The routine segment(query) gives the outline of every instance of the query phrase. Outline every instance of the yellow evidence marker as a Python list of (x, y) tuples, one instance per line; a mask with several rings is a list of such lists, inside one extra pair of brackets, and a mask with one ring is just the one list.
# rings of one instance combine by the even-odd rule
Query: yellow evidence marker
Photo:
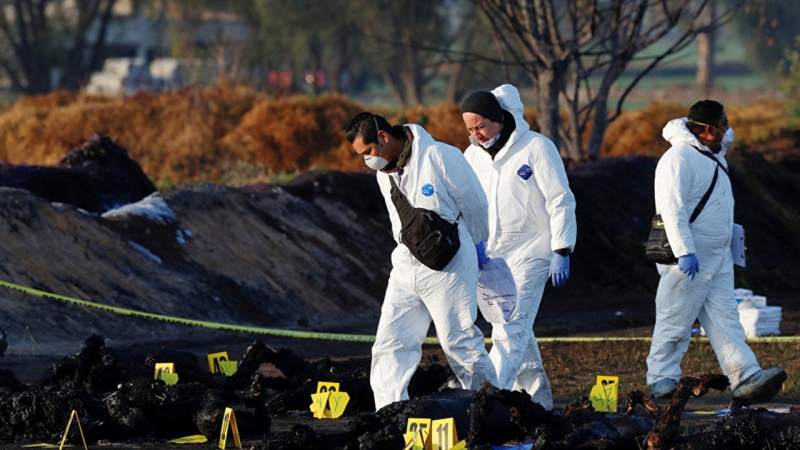
[(225, 449), (226, 445), (228, 430), (229, 426), (233, 434), (235, 446), (238, 449), (242, 449), (242, 447), (234, 412), (232, 408), (226, 408), (224, 414), (220, 438), (219, 447), (221, 449)]
[(177, 383), (179, 377), (175, 372), (174, 363), (156, 363), (155, 368), (155, 372), (154, 379), (158, 379), (162, 380), (169, 385), (173, 385)]
[(238, 361), (230, 361), (227, 352), (217, 352), (219, 353), (208, 354), (207, 356), (210, 373), (221, 373), (227, 376), (233, 375), (238, 367)]
[(82, 439), (85, 450), (88, 450), (85, 439), (79, 419), (77, 412), (78, 411), (72, 410), (68, 423), (60, 444), (59, 449), (63, 449), (65, 443), (67, 438), (70, 427), (72, 423), (73, 418), (74, 418), (78, 426), (79, 431)]
[(431, 450), (449, 450), (458, 442), (454, 419), (452, 418), (447, 418), (445, 419), (433, 420), (431, 424)]
[(599, 376), (598, 374), (596, 384), (591, 390), (590, 397), (592, 404), (596, 411), (607, 412), (617, 412), (618, 390), (619, 378), (615, 376)]
[(312, 401), (310, 408), (315, 418), (323, 419), (324, 418), (336, 418), (340, 417), (349, 401), (349, 394), (339, 391), (339, 383), (327, 382), (318, 382), (317, 393), (311, 395)]
[(404, 437), (406, 445), (403, 449), (416, 450), (431, 450), (430, 432), (431, 426), (431, 419), (427, 418), (409, 418), (407, 424), (407, 429)]

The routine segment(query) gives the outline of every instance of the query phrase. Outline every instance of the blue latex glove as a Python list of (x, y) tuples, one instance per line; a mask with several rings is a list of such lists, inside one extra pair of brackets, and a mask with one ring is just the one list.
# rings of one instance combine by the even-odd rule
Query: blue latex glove
[(483, 270), (485, 264), (489, 262), (490, 258), (486, 254), (486, 246), (485, 242), (481, 242), (476, 245), (477, 256), (478, 260), (478, 264), (479, 270)]
[(564, 285), (568, 279), (570, 274), (569, 263), (569, 256), (562, 256), (556, 253), (551, 261), (550, 270), (550, 276), (552, 279), (552, 283), (554, 287), (560, 287)]
[(687, 254), (689, 255), (682, 256), (678, 258), (678, 266), (681, 271), (689, 276), (692, 281), (695, 276), (699, 271), (699, 264), (697, 259), (694, 254)]

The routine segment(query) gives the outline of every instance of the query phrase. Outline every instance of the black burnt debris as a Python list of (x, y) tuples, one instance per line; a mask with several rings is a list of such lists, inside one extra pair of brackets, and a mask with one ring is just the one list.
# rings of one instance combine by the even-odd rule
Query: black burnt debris
[(143, 171), (138, 163), (130, 158), (126, 149), (118, 145), (107, 136), (95, 134), (86, 142), (72, 150), (55, 166), (14, 165), (0, 162), (0, 186), (25, 189), (48, 201), (70, 204), (93, 213), (101, 213), (113, 208), (140, 200), (156, 190), (154, 185)]
[[(710, 374), (682, 379), (676, 394), (663, 411), (640, 391), (630, 392), (620, 413), (597, 413), (587, 398), (578, 398), (561, 411), (549, 411), (530, 401), (529, 394), (498, 389), (486, 383), (478, 392), (445, 387), (452, 374), (446, 363), (429, 356), (414, 376), (410, 400), (393, 403), (375, 412), (369, 385), (369, 358), (307, 361), (284, 349), (276, 350), (257, 340), (242, 354), (236, 374), (228, 377), (213, 373), (191, 353), (168, 350), (156, 346), (136, 345), (125, 349), (108, 349), (100, 335), (89, 335), (79, 353), (61, 358), (40, 381), (24, 385), (9, 371), (0, 369), (0, 442), (59, 442), (72, 411), (77, 411), (87, 443), (159, 442), (202, 433), (211, 443), (219, 440), (225, 409), (233, 408), (240, 433), (251, 449), (349, 449), (404, 448), (403, 435), (409, 418), (453, 419), (461, 439), (467, 439), (470, 449), (490, 449), (494, 446), (530, 443), (535, 449), (711, 449), (800, 448), (800, 410), (782, 413), (746, 408), (733, 412), (699, 433), (687, 434), (679, 422), (687, 402), (712, 390), (724, 390), (729, 383), (725, 376)], [(309, 408), (317, 381), (338, 382), (351, 399), (342, 420), (326, 420), (324, 428), (316, 427)], [(173, 362), (180, 381), (173, 386), (154, 378), (156, 363)], [(67, 443), (80, 445), (80, 435), (70, 430)], [(270, 365), (274, 370), (261, 370)]]

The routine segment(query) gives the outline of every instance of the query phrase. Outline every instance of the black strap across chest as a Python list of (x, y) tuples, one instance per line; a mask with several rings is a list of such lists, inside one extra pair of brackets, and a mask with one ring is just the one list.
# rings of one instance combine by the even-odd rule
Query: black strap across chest
[(698, 148), (693, 146), (697, 151), (717, 163), (711, 184), (690, 217), (689, 223), (693, 223), (697, 218), (704, 208), (715, 186), (718, 177), (718, 173), (720, 168), (729, 176), (728, 169), (715, 157), (709, 152), (702, 151)]

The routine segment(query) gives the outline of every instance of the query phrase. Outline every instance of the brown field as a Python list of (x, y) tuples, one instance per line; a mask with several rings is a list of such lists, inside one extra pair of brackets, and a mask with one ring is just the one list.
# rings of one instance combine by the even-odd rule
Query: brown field
[[(620, 397), (633, 390), (641, 390), (649, 395), (649, 389), (646, 382), (646, 360), (649, 350), (650, 343), (646, 341), (612, 341), (603, 343), (568, 343), (548, 342), (540, 343), (544, 364), (552, 385), (554, 396), (570, 398), (587, 395), (594, 384), (597, 375), (620, 376)], [(782, 367), (788, 374), (781, 396), (795, 397), (800, 395), (800, 362), (786, 356), (800, 353), (800, 343), (751, 343), (750, 346), (756, 355), (761, 366), (765, 368), (776, 366)], [(682, 371), (685, 376), (692, 376), (710, 372), (721, 373), (716, 357), (708, 342), (692, 342), (682, 362)]]
[[(107, 134), (127, 150), (159, 188), (196, 180), (241, 187), (256, 182), (274, 182), (310, 169), (363, 170), (363, 164), (352, 151), (344, 136), (344, 128), (351, 118), (366, 107), (341, 96), (325, 95), (318, 98), (300, 97), (273, 98), (247, 87), (222, 85), (214, 88), (188, 88), (174, 92), (155, 94), (140, 93), (127, 97), (107, 97), (58, 92), (43, 96), (22, 98), (18, 103), (0, 109), (0, 161), (16, 164), (51, 165), (56, 163), (70, 150), (97, 132)], [(660, 155), (667, 147), (661, 136), (661, 129), (667, 120), (684, 115), (685, 106), (656, 101), (642, 110), (627, 112), (609, 126), (601, 153), (610, 156), (635, 154)], [(728, 114), (736, 131), (737, 145), (751, 145), (778, 134), (790, 126), (785, 106), (775, 101), (761, 101), (752, 104), (728, 107)], [(464, 149), (469, 142), (456, 104), (439, 104), (431, 107), (417, 107), (402, 111), (374, 110), (396, 123), (419, 122), (437, 139)], [(527, 108), (525, 116), (535, 129), (535, 108)]]

